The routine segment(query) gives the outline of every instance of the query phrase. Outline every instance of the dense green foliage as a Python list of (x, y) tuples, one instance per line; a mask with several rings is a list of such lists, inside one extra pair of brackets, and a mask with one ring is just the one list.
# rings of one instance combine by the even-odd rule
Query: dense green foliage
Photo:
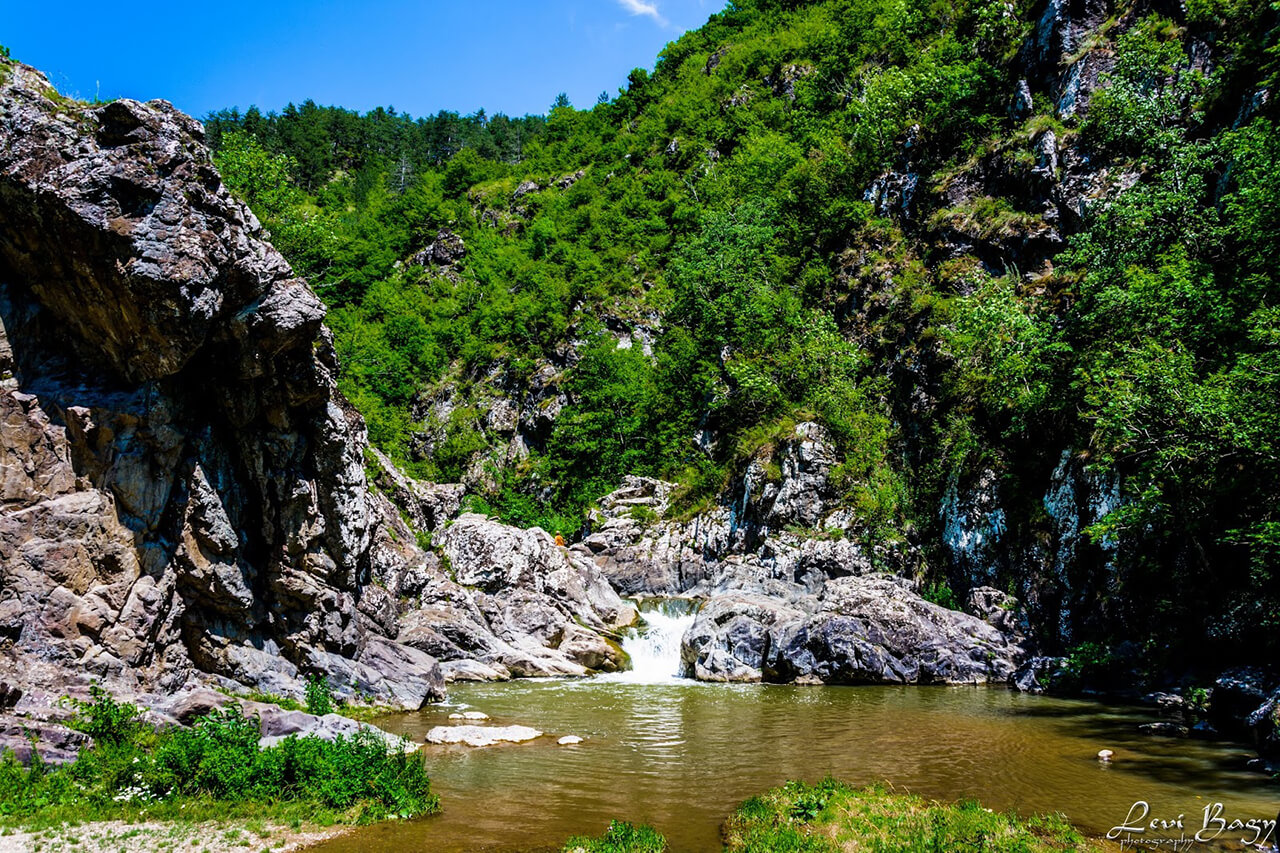
[(67, 766), (52, 768), (36, 760), (24, 768), (9, 751), (0, 757), (0, 824), (23, 825), (62, 820), (163, 819), (248, 816), (305, 820), (311, 823), (360, 822), (428, 814), (438, 809), (421, 757), (391, 748), (375, 733), (364, 731), (332, 741), (292, 736), (269, 748), (259, 748), (259, 721), (234, 704), (196, 720), (192, 727), (155, 730), (145, 724), (136, 706), (118, 702), (96, 685), (90, 701), (76, 701), (72, 726), (93, 736), (95, 742)]
[[(1280, 156), (1274, 103), (1253, 94), (1278, 78), (1277, 8), (1243, 0), (1197, 0), (1175, 21), (1119, 5), (1088, 43), (1115, 52), (1082, 119), (1037, 98), (1026, 116), (1008, 109), (1041, 6), (1026, 0), (821, 0), (741, 0), (665, 48), (652, 72), (637, 68), (617, 96), (580, 111), (559, 100), (544, 120), (410, 119), (381, 110), (362, 116), (312, 105), (277, 116), (221, 114), (211, 123), (219, 167), (326, 301), (343, 365), (342, 388), (367, 417), (372, 440), (417, 475), (451, 481), (480, 466), (492, 480), (473, 500), (510, 519), (572, 534), (584, 507), (631, 472), (678, 479), (686, 509), (719, 492), (751, 459), (765, 460), (800, 420), (816, 419), (829, 429), (843, 458), (837, 482), (877, 554), (911, 541), (942, 566), (938, 507), (949, 486), (990, 466), (1021, 501), (1009, 527), (1030, 542), (1044, 531), (1043, 493), (1017, 495), (1021, 477), (1042, 483), (1065, 447), (1080, 451), (1097, 479), (1120, 478), (1123, 500), (1089, 533), (1110, 600), (1090, 604), (1098, 622), (1074, 641), (1136, 639), (1156, 658), (1186, 662), (1186, 655), (1275, 658), (1280, 593), (1280, 319), (1273, 248), (1280, 244)], [(1078, 221), (1059, 223), (1067, 244), (1035, 248), (1048, 226), (1034, 171), (1046, 132), (1115, 179), (1094, 189)], [(519, 396), (549, 362), (570, 402), (519, 462), (483, 418), (495, 393)], [(467, 255), (453, 264), (411, 262), (444, 228), (464, 238)], [(915, 194), (893, 206), (867, 201), (883, 174), (911, 170)], [(618, 329), (651, 331), (652, 353), (617, 346)], [(1196, 42), (1214, 44), (1214, 64), (1192, 62)]]
[(540, 115), (513, 119), (501, 114), (489, 118), (483, 110), (467, 117), (443, 110), (435, 116), (416, 120), (391, 108), (377, 108), (364, 115), (336, 107), (322, 107), (307, 99), (301, 106), (289, 105), (281, 112), (264, 115), (254, 107), (242, 114), (236, 109), (223, 110), (206, 117), (205, 126), (211, 145), (221, 148), (226, 134), (243, 133), (255, 138), (271, 150), (290, 154), (290, 176), (303, 188), (312, 191), (330, 182), (336, 172), (351, 175), (351, 191), (358, 194), (381, 182), (389, 168), (399, 190), (406, 189), (419, 171), (443, 165), (465, 148), (490, 161), (513, 162), (520, 159), (525, 145), (540, 134), (545, 120)]
[(928, 802), (918, 796), (894, 792), (884, 787), (854, 788), (830, 779), (813, 786), (795, 781), (745, 802), (724, 826), (725, 850), (818, 853), (854, 849), (871, 853), (930, 853), (934, 851), (1000, 853), (1032, 853), (1036, 851), (1084, 851), (1097, 849), (1083, 839), (1063, 818), (1056, 816), (1034, 816), (1026, 819), (985, 809), (972, 800), (953, 805)]

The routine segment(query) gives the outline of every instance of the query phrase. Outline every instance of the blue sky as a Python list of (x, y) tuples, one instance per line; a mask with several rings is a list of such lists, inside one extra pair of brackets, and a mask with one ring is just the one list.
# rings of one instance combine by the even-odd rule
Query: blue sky
[(86, 98), (165, 98), (197, 117), (225, 106), (276, 108), (308, 98), (364, 111), (380, 105), (422, 116), (444, 108), (470, 114), (479, 108), (514, 115), (544, 112), (561, 90), (578, 106), (591, 106), (601, 91), (616, 92), (634, 66), (650, 68), (663, 46), (723, 7), (723, 0), (423, 0), (367, 0), (363, 3), (296, 0), (206, 3), (136, 1), (128, 4), (0, 0), (0, 43), (9, 47), (14, 57), (42, 69), (65, 94)]

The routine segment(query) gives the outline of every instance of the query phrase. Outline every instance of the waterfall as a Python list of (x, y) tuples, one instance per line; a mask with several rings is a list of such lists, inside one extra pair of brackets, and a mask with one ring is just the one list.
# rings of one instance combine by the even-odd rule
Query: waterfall
[(657, 684), (681, 681), (681, 641), (684, 634), (694, 621), (698, 603), (689, 599), (652, 599), (637, 602), (645, 626), (639, 629), (632, 629), (622, 642), (623, 649), (631, 659), (632, 669), (612, 676), (611, 680), (645, 684)]

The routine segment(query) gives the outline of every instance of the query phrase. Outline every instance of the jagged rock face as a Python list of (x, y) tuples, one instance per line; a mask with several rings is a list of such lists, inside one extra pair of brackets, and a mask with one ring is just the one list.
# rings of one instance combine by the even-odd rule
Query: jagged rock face
[(437, 234), (436, 239), (422, 250), (413, 256), (412, 263), (421, 266), (433, 266), (448, 267), (456, 264), (466, 256), (466, 245), (460, 236), (446, 229), (441, 229)]
[(335, 390), (336, 362), (319, 301), (266, 241), (252, 213), (228, 194), (210, 160), (200, 125), (165, 102), (118, 101), (99, 108), (67, 102), (36, 71), (14, 63), (0, 89), (0, 372), (0, 463), (0, 620), (11, 649), (3, 664), (22, 682), (54, 684), (79, 672), (128, 685), (173, 688), (200, 669), (242, 683), (294, 692), (303, 671), (328, 672), (340, 686), (413, 707), (440, 694), (440, 674), (430, 656), (377, 637), (377, 626), (361, 614), (376, 521), (363, 474), (364, 423)]
[(849, 577), (830, 580), (818, 596), (803, 595), (786, 600), (771, 596), (729, 593), (713, 597), (701, 610), (682, 643), (682, 657), (689, 672), (703, 681), (762, 681), (837, 684), (884, 683), (1005, 683), (1026, 654), (1016, 637), (977, 617), (940, 607), (921, 599), (904, 579), (882, 576)]
[(674, 594), (686, 591), (710, 575), (709, 557), (727, 547), (728, 513), (722, 507), (691, 522), (669, 522), (662, 519), (669, 506), (673, 484), (651, 478), (627, 476), (620, 488), (599, 500), (600, 509), (591, 515), (592, 532), (571, 549), (579, 556), (593, 560), (617, 590), (626, 595)]
[(837, 460), (825, 431), (813, 422), (802, 422), (775, 453), (777, 477), (771, 480), (762, 461), (754, 460), (718, 505), (687, 520), (668, 518), (674, 484), (643, 477), (627, 476), (620, 489), (602, 498), (590, 517), (591, 532), (572, 550), (594, 560), (616, 588), (625, 595), (710, 594), (723, 589), (768, 586), (799, 587), (816, 594), (828, 578), (871, 572), (874, 556), (905, 571), (916, 557), (907, 551), (872, 555), (858, 538), (858, 519), (841, 501), (829, 478)]
[(1109, 592), (1115, 585), (1116, 542), (1108, 536), (1095, 540), (1085, 532), (1122, 504), (1118, 478), (1103, 477), (1090, 470), (1086, 454), (1064, 449), (1039, 486), (1042, 491), (1031, 523), (1026, 518), (1026, 509), (1005, 493), (1001, 485), (1014, 479), (1007, 471), (988, 467), (966, 481), (952, 479), (938, 511), (953, 589), (968, 590), (1013, 579), (1034, 633), (1048, 649), (1065, 649), (1076, 635), (1109, 619)]
[(620, 489), (602, 499), (591, 519), (592, 531), (572, 551), (593, 561), (617, 588), (631, 595), (684, 594), (706, 599), (681, 644), (685, 673), (706, 681), (762, 681), (844, 684), (867, 683), (1005, 683), (1025, 656), (1021, 605), (1010, 596), (988, 586), (972, 590), (969, 614), (945, 609), (922, 599), (909, 579), (876, 574), (877, 563), (894, 565), (905, 575), (915, 564), (911, 550), (871, 554), (858, 538), (857, 520), (841, 504), (829, 478), (836, 461), (826, 434), (816, 424), (804, 423), (775, 451), (776, 479), (767, 478), (765, 465), (753, 461), (726, 503), (686, 521), (668, 519), (674, 484), (628, 476)]
[(521, 530), (469, 512), (436, 533), (436, 540), (453, 571), (453, 578), (440, 574), (419, 595), (417, 606), (405, 615), (400, 640), (450, 662), (467, 662), (447, 668), (456, 677), (583, 675), (591, 671), (612, 671), (626, 667), (625, 656), (613, 638), (636, 619), (636, 611), (621, 599), (595, 564), (566, 549), (540, 528)]

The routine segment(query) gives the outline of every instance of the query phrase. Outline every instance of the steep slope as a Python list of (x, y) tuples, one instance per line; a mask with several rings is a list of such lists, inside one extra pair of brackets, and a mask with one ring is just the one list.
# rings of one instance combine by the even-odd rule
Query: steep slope
[[(960, 605), (973, 587), (996, 586), (1025, 600), (1033, 635), (1046, 651), (1075, 652), (1102, 676), (1206, 679), (1225, 663), (1274, 661), (1280, 581), (1277, 545), (1277, 281), (1265, 247), (1277, 244), (1276, 11), (1271, 5), (1223, 0), (1043, 0), (939, 3), (911, 0), (741, 0), (664, 49), (653, 72), (637, 69), (618, 96), (589, 110), (553, 108), (540, 135), (504, 159), (465, 149), (441, 168), (422, 161), (412, 182), (394, 181), (379, 155), (388, 138), (337, 165), (311, 198), (262, 195), (259, 206), (283, 233), (319, 235), (297, 257), (316, 272), (344, 358), (343, 385), (368, 416), (375, 442), (423, 476), (463, 480), (475, 505), (577, 537), (583, 510), (632, 473), (676, 482), (672, 512), (682, 520), (719, 512), (748, 533), (725, 554), (760, 556), (750, 517), (764, 488), (779, 485), (786, 452), (814, 423), (825, 432), (831, 463), (822, 498), (848, 510), (837, 526), (877, 567), (914, 574), (939, 601)], [(315, 109), (248, 124), (220, 120), (222, 153), (246, 192), (263, 185), (254, 176), (293, 174), (294, 139), (337, 139), (352, 123)]]

